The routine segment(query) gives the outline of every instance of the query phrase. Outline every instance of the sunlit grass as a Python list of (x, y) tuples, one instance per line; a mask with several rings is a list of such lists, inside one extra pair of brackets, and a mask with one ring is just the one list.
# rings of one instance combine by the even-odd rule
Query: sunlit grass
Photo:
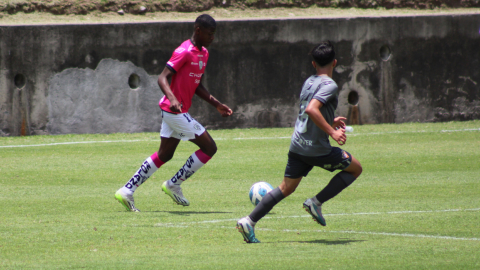
[(219, 148), (215, 157), (183, 185), (184, 193), (191, 202), (189, 207), (176, 206), (161, 190), (160, 185), (176, 172), (196, 147), (186, 141), (180, 144), (174, 158), (155, 173), (135, 194), (136, 205), (142, 212), (128, 213), (112, 196), (126, 182), (145, 159), (158, 149), (159, 142), (158, 133), (37, 136), (0, 138), (0, 201), (3, 207), (0, 223), (0, 268), (9, 269), (304, 269), (479, 269), (480, 263), (478, 252), (480, 245), (480, 177), (480, 121), (428, 124), (376, 125), (355, 126), (344, 148), (360, 160), (364, 169), (363, 175), (342, 193), (324, 205), (323, 209), (328, 226), (323, 228), (311, 220), (301, 207), (303, 201), (323, 188), (334, 174), (316, 168), (302, 182), (296, 192), (276, 206), (256, 227), (260, 245), (246, 245), (235, 228), (235, 220), (250, 213), (253, 208), (248, 199), (248, 190), (255, 181), (266, 181), (277, 187), (283, 177), (292, 128), (214, 130), (210, 131)]

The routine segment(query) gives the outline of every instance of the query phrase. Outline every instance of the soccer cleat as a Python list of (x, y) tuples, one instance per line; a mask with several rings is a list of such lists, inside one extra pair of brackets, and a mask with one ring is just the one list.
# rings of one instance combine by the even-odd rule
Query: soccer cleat
[(251, 224), (247, 218), (248, 217), (245, 217), (238, 220), (236, 227), (243, 237), (245, 242), (248, 243), (260, 243), (260, 242), (255, 236), (254, 230), (254, 226), (252, 225)]
[(321, 206), (316, 205), (310, 198), (303, 203), (303, 207), (313, 218), (316, 221), (321, 225), (324, 226), (326, 226), (326, 222), (322, 215), (321, 210)]
[(133, 195), (127, 195), (122, 193), (121, 190), (118, 190), (115, 194), (115, 199), (119, 201), (127, 210), (128, 211), (136, 212), (140, 212), (140, 210), (135, 207), (134, 204), (134, 200)]
[(173, 199), (174, 202), (180, 205), (187, 206), (191, 205), (190, 204), (188, 200), (183, 196), (182, 190), (180, 186), (175, 186), (169, 187), (167, 184), (168, 181), (165, 181), (162, 185), (162, 190)]

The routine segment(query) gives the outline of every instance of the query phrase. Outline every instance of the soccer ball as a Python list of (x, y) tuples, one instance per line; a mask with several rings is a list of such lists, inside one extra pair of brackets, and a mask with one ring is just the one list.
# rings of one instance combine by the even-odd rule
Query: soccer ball
[(250, 189), (249, 193), (249, 197), (252, 204), (255, 206), (259, 203), (266, 194), (272, 190), (273, 190), (273, 188), (269, 183), (265, 182), (256, 182), (258, 183), (254, 183)]

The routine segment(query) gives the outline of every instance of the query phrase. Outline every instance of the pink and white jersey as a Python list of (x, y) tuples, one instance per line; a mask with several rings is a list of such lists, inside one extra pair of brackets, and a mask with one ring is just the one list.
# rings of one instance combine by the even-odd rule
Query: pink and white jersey
[[(182, 113), (187, 113), (192, 103), (192, 99), (204, 73), (206, 65), (208, 60), (209, 54), (207, 49), (203, 46), (201, 51), (195, 46), (194, 46), (190, 40), (186, 40), (174, 51), (171, 58), (167, 63), (168, 66), (176, 71), (172, 76), (170, 87), (174, 95), (182, 105)], [(170, 112), (170, 101), (164, 96), (159, 103), (160, 108), (165, 111)]]

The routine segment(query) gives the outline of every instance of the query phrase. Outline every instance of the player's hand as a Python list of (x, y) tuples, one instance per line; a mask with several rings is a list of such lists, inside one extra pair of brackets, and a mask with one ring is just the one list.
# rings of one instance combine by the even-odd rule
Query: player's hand
[(344, 128), (340, 128), (336, 130), (335, 130), (333, 134), (331, 135), (332, 139), (333, 139), (340, 145), (344, 145), (346, 142), (347, 138), (345, 133), (345, 129)]
[(344, 129), (346, 128), (346, 124), (345, 124), (344, 120), (348, 119), (347, 118), (340, 116), (338, 117), (336, 117), (333, 122), (332, 126), (335, 130), (340, 129), (338, 128)]
[(182, 104), (177, 101), (179, 100), (175, 99), (172, 99), (174, 100), (170, 100), (170, 110), (173, 112), (177, 113), (181, 113), (182, 109)]
[(227, 117), (233, 114), (233, 112), (227, 105), (223, 104), (219, 104), (216, 108), (222, 116), (223, 117)]

